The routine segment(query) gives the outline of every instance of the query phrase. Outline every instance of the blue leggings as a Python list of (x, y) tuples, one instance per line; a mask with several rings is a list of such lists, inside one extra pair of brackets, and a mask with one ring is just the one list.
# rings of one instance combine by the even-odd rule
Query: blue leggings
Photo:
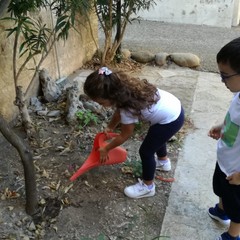
[(184, 112), (183, 107), (178, 118), (174, 121), (170, 123), (166, 124), (157, 124), (150, 126), (150, 127), (147, 134), (140, 147), (139, 152), (141, 158), (142, 164), (142, 176), (143, 180), (150, 181), (154, 179), (156, 164), (154, 156), (155, 152), (156, 153), (158, 157), (165, 157), (167, 154), (167, 148), (166, 144), (169, 139), (180, 130), (183, 125), (184, 121)]

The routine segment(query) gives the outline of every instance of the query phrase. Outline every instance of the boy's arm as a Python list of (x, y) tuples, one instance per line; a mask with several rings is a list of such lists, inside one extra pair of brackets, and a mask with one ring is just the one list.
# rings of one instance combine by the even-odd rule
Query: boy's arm
[(240, 185), (240, 173), (238, 172), (235, 173), (225, 178), (229, 181), (230, 184), (235, 185)]

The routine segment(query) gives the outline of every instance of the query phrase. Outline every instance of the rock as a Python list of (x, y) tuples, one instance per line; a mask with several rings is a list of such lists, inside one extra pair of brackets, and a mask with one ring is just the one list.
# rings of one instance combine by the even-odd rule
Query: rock
[(101, 113), (101, 111), (102, 107), (97, 103), (93, 101), (85, 101), (87, 102), (83, 102), (83, 105), (85, 109), (88, 109), (93, 112), (97, 113)]
[(25, 235), (21, 235), (21, 240), (30, 240), (30, 238), (29, 237)]
[(125, 59), (129, 59), (131, 56), (131, 52), (127, 49), (123, 49), (121, 50), (122, 58)]
[(48, 73), (46, 69), (42, 69), (39, 74), (39, 77), (41, 84), (44, 97), (44, 99), (48, 102), (52, 102), (58, 100), (59, 96), (61, 95), (61, 91), (59, 87), (56, 82), (52, 80)]
[(34, 106), (34, 111), (41, 111), (43, 109), (42, 104), (37, 97), (31, 97), (30, 100), (30, 104), (33, 108)]
[(162, 66), (166, 64), (167, 62), (167, 60), (169, 56), (169, 54), (164, 52), (160, 52), (162, 53), (157, 53), (155, 56), (155, 62), (158, 66)]
[(15, 223), (17, 225), (15, 226), (21, 227), (22, 226), (22, 222), (20, 220)]
[(66, 77), (62, 77), (62, 78), (56, 80), (56, 84), (58, 85), (60, 89), (64, 89), (65, 85), (67, 84), (68, 80)]
[(200, 66), (200, 61), (199, 57), (191, 53), (171, 53), (170, 56), (171, 60), (178, 65), (184, 67), (188, 67), (193, 68), (191, 67), (196, 67)]
[(83, 105), (84, 109), (87, 109), (91, 111), (100, 115), (105, 118), (106, 116), (106, 112), (102, 106), (90, 99), (89, 98), (88, 96), (84, 94), (80, 94), (79, 99)]
[(76, 120), (76, 112), (80, 109), (84, 109), (82, 102), (79, 101), (80, 92), (78, 82), (75, 82), (75, 80), (72, 86), (72, 87), (67, 88), (67, 97), (66, 112), (67, 114), (66, 119), (69, 124), (71, 124), (75, 122)]
[(48, 113), (48, 109), (44, 109), (46, 110), (42, 110), (35, 112), (38, 114), (36, 115), (42, 116), (46, 116)]
[(60, 110), (54, 110), (49, 112), (48, 111), (47, 116), (52, 117), (59, 117), (61, 114)]
[(136, 61), (140, 63), (147, 63), (153, 61), (155, 57), (155, 55), (148, 51), (141, 51), (139, 52), (132, 52), (131, 54), (131, 58)]
[(30, 231), (35, 231), (36, 229), (36, 227), (33, 221), (29, 224), (28, 229)]

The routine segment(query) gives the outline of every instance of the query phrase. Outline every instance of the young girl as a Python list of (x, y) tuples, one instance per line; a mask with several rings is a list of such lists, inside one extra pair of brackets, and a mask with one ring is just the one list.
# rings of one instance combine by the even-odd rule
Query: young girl
[[(124, 188), (124, 194), (131, 198), (138, 198), (155, 196), (155, 186), (154, 182), (155, 168), (167, 171), (171, 171), (171, 164), (167, 154), (166, 143), (174, 134), (178, 132), (183, 125), (184, 121), (184, 111), (179, 100), (174, 96), (168, 92), (161, 90), (157, 88), (146, 80), (141, 80), (137, 78), (131, 77), (120, 71), (113, 72), (106, 67), (102, 67), (88, 76), (84, 84), (84, 92), (94, 101), (105, 107), (114, 107), (115, 111), (110, 122), (105, 130), (105, 133), (113, 131), (120, 122), (121, 124), (121, 133), (103, 148), (99, 148), (100, 154), (100, 159), (102, 162), (107, 161), (108, 151), (124, 143), (133, 133), (134, 127), (136, 123), (142, 120), (150, 123), (150, 127), (147, 134), (140, 147), (139, 152), (142, 163), (142, 179), (137, 184)], [(157, 156), (155, 160), (155, 152)]]

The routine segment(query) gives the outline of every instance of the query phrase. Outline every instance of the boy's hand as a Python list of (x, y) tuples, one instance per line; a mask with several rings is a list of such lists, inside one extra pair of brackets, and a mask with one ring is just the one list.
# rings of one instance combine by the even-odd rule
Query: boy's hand
[(219, 126), (215, 126), (210, 129), (208, 133), (208, 136), (212, 137), (213, 139), (218, 140), (221, 136), (221, 130), (222, 126), (218, 125)]
[(235, 185), (240, 185), (240, 173), (236, 172), (238, 173), (235, 173), (225, 178), (229, 181), (230, 184)]

